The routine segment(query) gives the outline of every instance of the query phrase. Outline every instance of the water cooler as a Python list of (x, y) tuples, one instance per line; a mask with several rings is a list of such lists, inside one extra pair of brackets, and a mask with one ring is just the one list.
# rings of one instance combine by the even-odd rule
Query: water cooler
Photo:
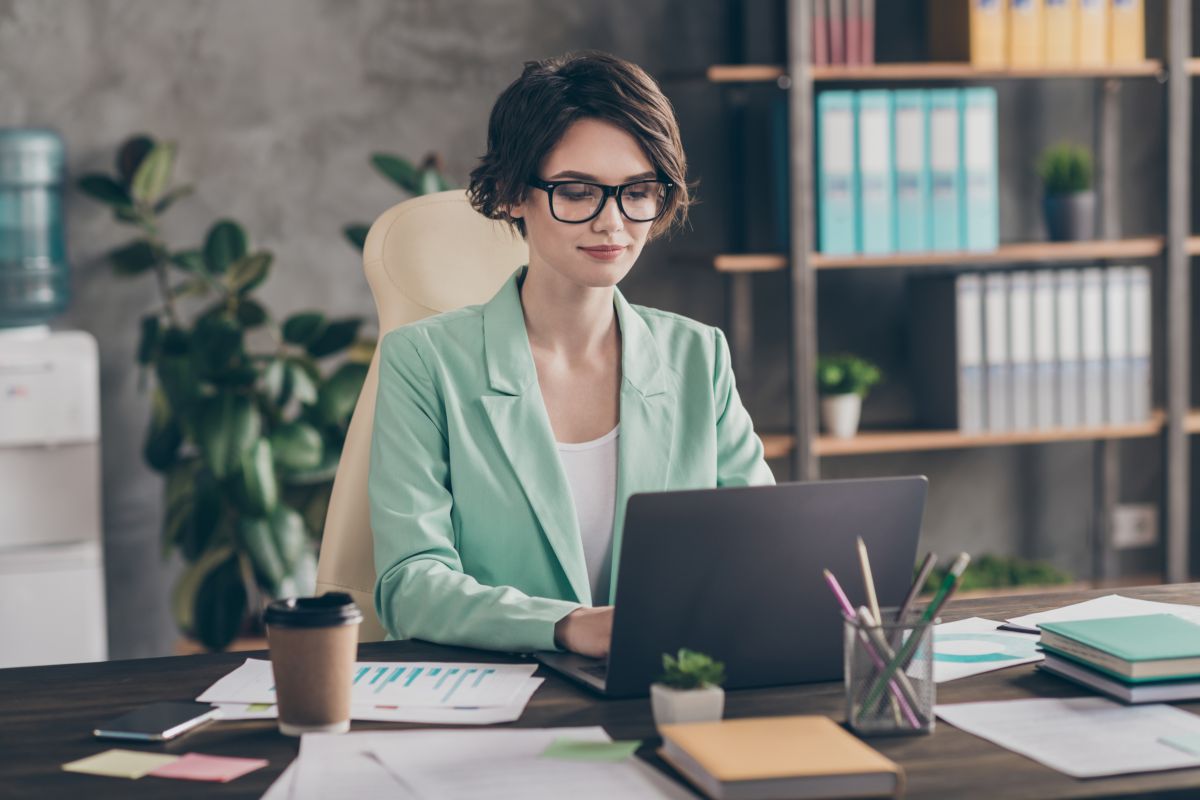
[(67, 307), (68, 289), (62, 217), (63, 146), (61, 138), (52, 131), (0, 129), (0, 667), (102, 660), (108, 657), (101, 531), (99, 405), (99, 362), (95, 338), (82, 331), (53, 331), (44, 323)]

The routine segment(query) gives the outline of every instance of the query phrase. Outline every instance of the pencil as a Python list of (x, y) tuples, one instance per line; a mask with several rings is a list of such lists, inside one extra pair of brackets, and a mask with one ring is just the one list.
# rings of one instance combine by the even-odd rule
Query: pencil
[(867, 606), (875, 620), (882, 622), (882, 618), (879, 609), (869, 558), (865, 544), (860, 535), (857, 539), (857, 548), (867, 600)]
[(902, 622), (911, 606), (915, 601), (933, 568), (936, 564), (937, 558), (934, 552), (930, 551), (927, 555), (907, 595), (898, 610), (896, 617), (896, 622)]

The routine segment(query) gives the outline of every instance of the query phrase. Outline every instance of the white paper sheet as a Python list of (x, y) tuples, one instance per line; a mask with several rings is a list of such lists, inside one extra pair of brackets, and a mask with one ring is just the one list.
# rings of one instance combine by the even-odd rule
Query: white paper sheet
[[(537, 664), (431, 663), (427, 662), (357, 662), (354, 677), (351, 705), (368, 706), (443, 708), (462, 707), (509, 707), (536, 670)], [(252, 704), (275, 702), (274, 679), (269, 660), (247, 659), (240, 667), (220, 679), (197, 698), (199, 702)]]
[(297, 772), (296, 761), (294, 760), (289, 765), (272, 784), (264, 794), (260, 800), (290, 800), (293, 791), (294, 781)]
[(1200, 734), (1200, 717), (1169, 705), (1124, 706), (1100, 696), (1064, 699), (1036, 699), (937, 705), (936, 714), (948, 723), (1073, 777), (1085, 778), (1192, 767), (1200, 767), (1200, 756), (1186, 753), (1159, 740)]
[(1113, 594), (1080, 603), (1008, 619), (1010, 623), (1033, 628), (1044, 622), (1058, 622), (1090, 619), (1111, 618), (1164, 613), (1173, 614), (1189, 621), (1200, 624), (1200, 607), (1182, 604), (1167, 603), (1129, 598), (1117, 594)]
[(934, 683), (940, 683), (1004, 668), (1043, 660), (1044, 656), (1035, 649), (1038, 640), (1036, 636), (996, 630), (1000, 623), (982, 618), (974, 617), (934, 626)]
[(327, 800), (331, 798), (386, 798), (400, 800), (419, 797), (413, 794), (390, 773), (371, 752), (370, 744), (375, 737), (397, 735), (389, 732), (380, 733), (367, 732), (342, 734), (306, 734), (302, 737), (299, 754), (294, 764), (296, 771), (289, 800)]
[(564, 737), (587, 741), (609, 741), (602, 727), (486, 731), (414, 731), (372, 735), (370, 748), (390, 773), (416, 796), (449, 800), (529, 800), (570, 798), (574, 800), (637, 800), (641, 798), (683, 798), (692, 796), (680, 786), (656, 774), (635, 757), (621, 762), (594, 762), (544, 758), (540, 756), (553, 741)]

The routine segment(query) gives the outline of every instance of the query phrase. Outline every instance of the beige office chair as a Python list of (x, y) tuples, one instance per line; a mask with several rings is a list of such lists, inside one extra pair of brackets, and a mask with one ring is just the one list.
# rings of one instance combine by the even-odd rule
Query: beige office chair
[[(506, 225), (484, 218), (469, 205), (465, 192), (458, 190), (427, 195), (400, 203), (382, 214), (369, 229), (363, 252), (364, 270), (378, 309), (380, 337), (397, 327), (438, 313), (489, 300), (516, 268), (528, 262), (528, 249), (523, 239)], [(379, 352), (377, 348), (353, 414), (335, 479), (325, 525), (317, 574), (317, 591), (347, 591), (361, 608), (365, 619), (360, 627), (360, 641), (377, 641), (386, 636), (375, 612), (373, 594), (376, 577), (368, 503), (367, 482), (378, 376)]]

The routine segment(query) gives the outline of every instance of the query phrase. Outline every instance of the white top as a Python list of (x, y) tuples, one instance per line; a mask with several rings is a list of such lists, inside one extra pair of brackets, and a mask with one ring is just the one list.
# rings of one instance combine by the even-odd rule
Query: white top
[(594, 606), (608, 605), (612, 555), (612, 541), (615, 505), (619, 424), (612, 431), (596, 440), (580, 443), (557, 443), (558, 451), (572, 494), (580, 529), (585, 560)]

